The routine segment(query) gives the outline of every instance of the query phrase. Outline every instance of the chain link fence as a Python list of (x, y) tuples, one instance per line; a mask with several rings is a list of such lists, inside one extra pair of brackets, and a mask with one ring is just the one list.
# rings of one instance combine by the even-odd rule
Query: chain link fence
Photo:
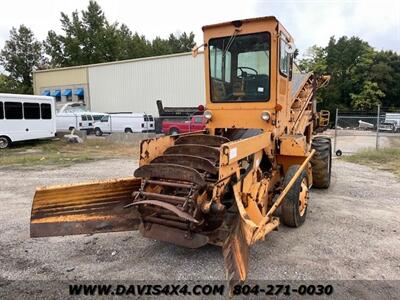
[(351, 154), (366, 149), (400, 148), (400, 108), (384, 108), (379, 106), (374, 109), (369, 111), (341, 111), (337, 108), (336, 113), (334, 133), (334, 151), (338, 157), (343, 154)]

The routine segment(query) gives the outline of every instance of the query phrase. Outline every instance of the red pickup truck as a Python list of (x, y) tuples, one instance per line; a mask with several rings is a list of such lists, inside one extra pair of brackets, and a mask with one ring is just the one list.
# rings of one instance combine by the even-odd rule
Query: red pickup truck
[(190, 132), (202, 130), (205, 128), (206, 120), (203, 115), (196, 115), (190, 118), (192, 119), (184, 121), (182, 120), (167, 121), (167, 120), (163, 121), (162, 125), (162, 129), (163, 133), (173, 135)]

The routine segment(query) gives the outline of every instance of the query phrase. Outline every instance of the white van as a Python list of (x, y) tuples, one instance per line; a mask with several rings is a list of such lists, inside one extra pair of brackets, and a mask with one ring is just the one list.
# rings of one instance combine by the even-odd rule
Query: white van
[(107, 113), (91, 112), (92, 118), (93, 116), (94, 123), (97, 122), (99, 122), (102, 118), (103, 117), (106, 115), (108, 115)]
[(55, 111), (54, 98), (46, 96), (18, 95), (19, 94), (0, 94), (0, 149), (6, 148), (13, 142), (37, 139), (50, 138), (54, 137), (56, 130)]
[(100, 136), (104, 133), (123, 132), (127, 133), (140, 132), (149, 132), (154, 131), (154, 119), (151, 115), (147, 115), (142, 113), (116, 113), (114, 114), (108, 114), (102, 117), (99, 122), (95, 122), (94, 127), (94, 131), (97, 136)]
[(90, 112), (77, 112), (71, 113), (66, 112), (64, 113), (60, 113), (56, 115), (56, 126), (57, 132), (68, 131), (75, 129), (89, 132), (93, 131), (94, 127), (94, 121), (92, 116)]
[(144, 119), (145, 123), (144, 130), (141, 132), (155, 132), (155, 121), (153, 116), (148, 114), (144, 114)]

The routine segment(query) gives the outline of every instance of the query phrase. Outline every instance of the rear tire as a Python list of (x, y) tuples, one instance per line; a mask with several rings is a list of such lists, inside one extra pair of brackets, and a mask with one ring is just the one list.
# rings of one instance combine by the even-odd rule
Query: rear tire
[[(286, 226), (291, 227), (297, 227), (301, 226), (304, 222), (306, 218), (308, 202), (308, 186), (307, 173), (304, 169), (296, 180), (292, 187), (287, 194), (281, 207), (281, 215), (282, 221)], [(285, 188), (294, 176), (300, 165), (293, 165), (289, 167), (289, 168), (285, 176), (284, 183)]]
[(96, 136), (102, 136), (103, 134), (103, 133), (100, 128), (95, 128), (94, 132)]
[(0, 136), (0, 149), (4, 149), (10, 146), (11, 142), (9, 138), (5, 136)]
[(130, 128), (125, 128), (124, 132), (127, 133), (133, 133), (132, 129)]
[(313, 180), (313, 187), (318, 188), (325, 189), (330, 186), (331, 176), (332, 156), (331, 139), (327, 137), (324, 137), (315, 137), (312, 142), (312, 149), (317, 150), (311, 160)]

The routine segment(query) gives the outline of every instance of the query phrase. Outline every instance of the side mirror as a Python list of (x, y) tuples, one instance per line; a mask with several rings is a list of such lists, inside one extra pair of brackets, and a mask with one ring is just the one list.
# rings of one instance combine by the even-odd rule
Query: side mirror
[(296, 47), (294, 43), (287, 43), (289, 44), (285, 44), (285, 51), (289, 54), (294, 54), (294, 53), (296, 49)]
[(203, 45), (198, 46), (196, 45), (193, 47), (191, 52), (193, 57), (196, 57), (198, 54), (199, 49), (203, 47), (205, 47), (208, 45), (205, 43), (201, 44)]

